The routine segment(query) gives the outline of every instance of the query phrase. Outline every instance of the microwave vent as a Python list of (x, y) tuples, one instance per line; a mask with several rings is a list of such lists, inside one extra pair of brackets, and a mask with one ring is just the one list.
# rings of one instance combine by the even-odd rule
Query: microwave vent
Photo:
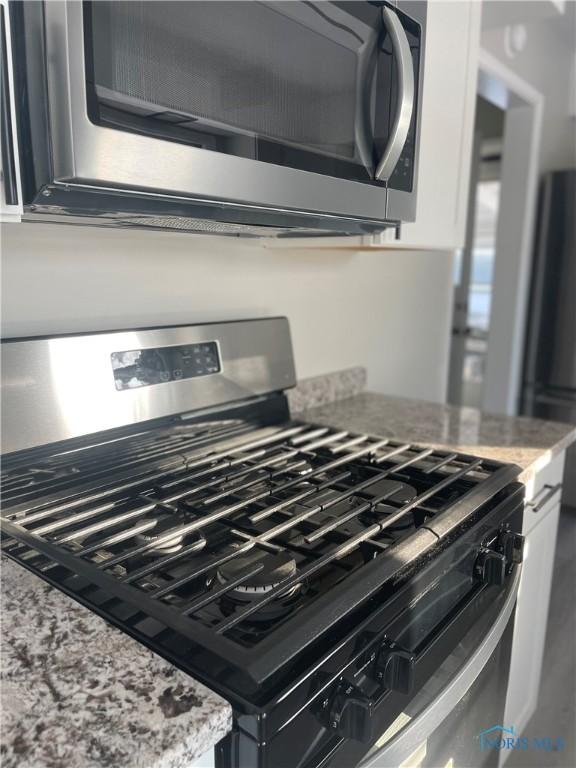
[(260, 237), (267, 236), (273, 237), (290, 231), (290, 228), (283, 228), (264, 226), (243, 224), (206, 219), (178, 216), (126, 216), (121, 221), (120, 226), (166, 228), (174, 230), (191, 231), (216, 234)]

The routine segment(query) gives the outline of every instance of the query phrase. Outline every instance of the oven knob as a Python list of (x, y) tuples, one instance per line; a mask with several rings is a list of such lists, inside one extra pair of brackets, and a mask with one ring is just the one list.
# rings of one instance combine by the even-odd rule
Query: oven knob
[(505, 531), (500, 538), (500, 545), (508, 563), (509, 564), (519, 564), (523, 562), (524, 542), (525, 541), (524, 536), (510, 531)]
[(414, 676), (415, 658), (413, 653), (392, 642), (385, 641), (375, 659), (374, 668), (376, 679), (381, 682), (390, 690), (405, 694), (411, 693), (414, 683)]
[(356, 686), (346, 681), (342, 681), (336, 692), (329, 711), (328, 728), (344, 738), (365, 742), (371, 741), (372, 736), (372, 718), (373, 702)]
[(483, 583), (487, 585), (502, 585), (506, 577), (506, 572), (507, 560), (505, 555), (486, 548), (487, 549), (481, 549), (475, 561), (474, 570), (476, 577)]

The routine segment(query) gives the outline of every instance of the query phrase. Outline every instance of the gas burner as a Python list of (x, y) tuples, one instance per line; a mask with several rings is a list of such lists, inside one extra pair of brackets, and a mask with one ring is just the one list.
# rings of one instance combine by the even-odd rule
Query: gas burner
[[(387, 479), (383, 479), (363, 491), (362, 496), (374, 499), (386, 494), (385, 498), (362, 516), (363, 520), (369, 523), (376, 519), (381, 520), (388, 515), (393, 515), (403, 505), (413, 500), (417, 495), (417, 491), (414, 487), (402, 482)], [(417, 527), (417, 522), (414, 509), (395, 523), (386, 527), (386, 531), (390, 532), (407, 530)]]
[[(287, 553), (283, 552), (275, 554), (256, 552), (251, 552), (245, 555), (240, 555), (219, 567), (215, 575), (216, 580), (222, 585), (241, 577), (242, 573), (258, 566), (262, 566), (260, 570), (229, 591), (241, 599), (251, 599), (269, 592), (284, 580), (296, 574), (297, 570), (296, 561)], [(297, 584), (282, 598), (287, 598), (299, 590), (301, 585)]]
[[(180, 532), (175, 526), (179, 520), (172, 515), (159, 515), (154, 518), (149, 518), (150, 522), (155, 520), (156, 524), (153, 528), (137, 534), (135, 538), (141, 544), (151, 544), (167, 534), (169, 531), (174, 529), (174, 536), (160, 542), (156, 545), (149, 548), (145, 554), (149, 556), (172, 554), (176, 553), (182, 549), (184, 544), (184, 538), (191, 538)], [(206, 544), (206, 539), (197, 531), (196, 538), (198, 545), (197, 551), (202, 550)], [(194, 543), (187, 540), (187, 544)]]
[[(220, 601), (221, 610), (226, 616), (235, 611), (238, 607), (264, 596), (286, 579), (297, 574), (297, 564), (293, 557), (284, 551), (276, 554), (257, 552), (251, 552), (233, 559), (218, 568), (208, 582), (209, 586), (216, 589), (241, 577), (243, 573), (261, 564), (261, 570), (246, 579), (223, 595)], [(299, 583), (290, 588), (286, 593), (264, 606), (248, 620), (257, 623), (276, 619), (290, 611), (295, 598), (302, 591), (303, 585)]]
[(370, 499), (387, 496), (381, 501), (401, 505), (413, 500), (417, 494), (417, 490), (412, 486), (406, 483), (386, 478), (372, 484), (362, 491), (360, 496)]

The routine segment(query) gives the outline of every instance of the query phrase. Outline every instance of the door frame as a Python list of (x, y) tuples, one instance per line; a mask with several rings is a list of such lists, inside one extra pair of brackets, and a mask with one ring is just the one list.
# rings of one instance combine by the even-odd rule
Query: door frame
[(540, 145), (544, 100), (543, 95), (489, 52), (481, 48), (479, 58), (478, 93), (506, 112), (502, 158), (500, 205), (496, 236), (496, 252), (483, 399), (483, 410), (512, 415), (517, 413), (520, 389), (527, 307), (530, 281), (531, 259), (539, 174)]
[(463, 371), (466, 353), (466, 343), (468, 336), (468, 318), (469, 296), (472, 268), (472, 254), (473, 250), (476, 220), (476, 206), (477, 188), (480, 175), (481, 149), (481, 134), (475, 130), (472, 148), (465, 235), (464, 245), (461, 251), (460, 272), (458, 281), (454, 288), (448, 382), (448, 402), (462, 406), (463, 390)]

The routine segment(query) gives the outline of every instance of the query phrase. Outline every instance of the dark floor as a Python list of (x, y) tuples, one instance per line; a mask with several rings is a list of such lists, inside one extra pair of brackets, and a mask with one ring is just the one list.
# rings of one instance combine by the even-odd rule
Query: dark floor
[(506, 768), (576, 768), (576, 508), (563, 507), (560, 518), (551, 599), (538, 709), (527, 726), (525, 735), (560, 736), (565, 740), (564, 750), (556, 752), (528, 751), (512, 752), (506, 762)]

